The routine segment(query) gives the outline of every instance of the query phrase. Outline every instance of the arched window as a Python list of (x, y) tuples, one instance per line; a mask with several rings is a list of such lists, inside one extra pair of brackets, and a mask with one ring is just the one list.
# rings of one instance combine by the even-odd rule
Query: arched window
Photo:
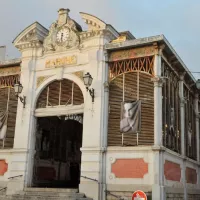
[[(108, 145), (113, 146), (121, 146), (122, 142), (122, 134), (120, 131), (120, 121), (121, 103), (124, 101), (128, 101), (141, 100), (141, 130), (138, 136), (138, 145), (152, 145), (154, 142), (154, 86), (151, 80), (153, 76), (153, 56), (148, 57), (140, 58), (114, 62), (110, 63), (110, 80), (109, 95), (109, 112), (108, 135)], [(123, 144), (132, 146), (137, 144), (137, 134), (133, 134), (125, 133), (124, 138)]]
[(36, 108), (42, 108), (60, 106), (75, 105), (79, 105), (84, 103), (83, 95), (82, 92), (77, 84), (70, 80), (66, 79), (59, 81), (55, 81), (49, 84), (41, 93), (38, 99), (37, 103)]

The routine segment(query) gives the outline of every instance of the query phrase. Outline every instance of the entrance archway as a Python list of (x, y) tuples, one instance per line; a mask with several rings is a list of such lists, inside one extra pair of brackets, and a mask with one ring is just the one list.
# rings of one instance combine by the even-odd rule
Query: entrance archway
[[(37, 187), (74, 188), (78, 188), (80, 181), (81, 157), (82, 138), (83, 122), (83, 111), (80, 106), (83, 104), (83, 96), (79, 87), (72, 81), (65, 79), (60, 81), (55, 81), (50, 84), (43, 90), (38, 99), (36, 111), (35, 111), (37, 119), (36, 137), (35, 148), (36, 152), (34, 157), (33, 176), (33, 187)], [(77, 105), (80, 108), (77, 110)]]

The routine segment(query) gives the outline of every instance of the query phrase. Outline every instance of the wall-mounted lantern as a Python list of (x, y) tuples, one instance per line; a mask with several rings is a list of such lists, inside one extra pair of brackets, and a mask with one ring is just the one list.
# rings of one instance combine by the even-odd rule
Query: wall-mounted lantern
[(196, 82), (196, 85), (197, 89), (200, 89), (200, 80), (199, 78)]
[(24, 96), (22, 97), (18, 95), (21, 94), (21, 93), (23, 89), (23, 87), (21, 83), (19, 82), (15, 84), (14, 87), (15, 94), (20, 100), (23, 105), (24, 109), (25, 107), (26, 101), (26, 97)]
[(88, 72), (84, 75), (86, 76), (83, 76), (84, 83), (86, 87), (87, 91), (89, 91), (90, 95), (92, 98), (92, 102), (94, 102), (94, 89), (93, 88), (89, 89), (90, 85), (91, 86), (93, 79), (89, 72)]

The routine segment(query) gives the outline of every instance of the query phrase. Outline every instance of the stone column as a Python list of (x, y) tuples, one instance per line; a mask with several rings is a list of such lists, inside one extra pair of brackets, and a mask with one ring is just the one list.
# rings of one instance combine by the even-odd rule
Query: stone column
[(187, 193), (185, 172), (186, 168), (185, 151), (185, 104), (186, 102), (184, 96), (184, 77), (185, 73), (184, 73), (180, 75), (179, 88), (180, 105), (180, 113), (181, 125), (180, 130), (181, 128), (180, 134), (181, 132), (181, 154), (184, 158), (183, 159), (182, 178), (182, 182), (184, 187), (184, 199), (186, 200), (187, 198)]
[(183, 90), (184, 86), (183, 88), (184, 84), (183, 82), (184, 78), (184, 74), (183, 73), (180, 77), (179, 85), (179, 89), (180, 105), (180, 114), (181, 124), (181, 128), (180, 126), (181, 130), (180, 132), (181, 134), (181, 153), (184, 157), (185, 155), (185, 121), (184, 117), (185, 113), (185, 106), (184, 91), (183, 92), (184, 88)]
[(164, 174), (163, 165), (163, 153), (160, 148), (162, 145), (162, 88), (163, 80), (161, 76), (161, 56), (159, 51), (155, 56), (154, 65), (154, 71), (155, 77), (151, 79), (154, 83), (154, 151), (155, 149), (154, 156), (154, 183), (152, 187), (152, 199), (157, 200), (164, 200), (164, 193), (163, 178)]
[(162, 144), (162, 86), (163, 80), (161, 77), (161, 57), (158, 53), (156, 56), (155, 54), (154, 67), (155, 78), (152, 78), (152, 80), (154, 83), (154, 145), (159, 146), (163, 145)]
[(199, 113), (198, 102), (199, 98), (198, 100), (199, 96), (197, 92), (195, 95), (195, 108), (196, 120), (195, 118), (196, 126), (196, 140), (197, 150), (196, 148), (197, 154), (197, 161), (200, 162), (199, 147), (200, 143), (199, 145)]
[[(7, 187), (7, 193), (8, 195), (16, 193), (17, 191), (21, 191), (27, 186), (31, 184), (32, 178), (32, 173), (28, 169), (30, 163), (33, 159), (34, 142), (32, 139), (35, 124), (34, 120), (33, 111), (33, 103), (35, 87), (35, 71), (34, 73), (35, 65), (35, 61), (36, 57), (37, 49), (31, 49), (26, 51), (22, 56), (21, 73), (21, 79), (20, 81), (23, 86), (23, 90), (21, 96), (26, 96), (26, 104), (24, 109), (22, 103), (18, 99), (17, 115), (16, 119), (17, 118), (15, 130), (14, 146), (12, 152), (12, 163), (10, 169), (10, 173), (12, 177), (22, 175), (22, 177), (17, 177), (9, 180)], [(26, 57), (23, 57), (25, 53), (26, 53)]]
[(106, 192), (107, 188), (106, 179), (106, 157), (107, 147), (108, 129), (108, 116), (109, 98), (109, 86), (108, 77), (109, 67), (107, 62), (108, 60), (108, 55), (107, 51), (104, 51), (105, 61), (103, 71), (103, 78), (102, 76), (103, 82), (103, 97), (102, 104), (103, 102), (102, 113), (102, 118), (101, 145), (101, 154), (100, 152), (101, 158), (100, 177), (100, 199), (105, 200), (106, 200)]
[(86, 69), (93, 75), (93, 87), (95, 90), (95, 97), (93, 105), (91, 99), (84, 101), (84, 113), (83, 136), (83, 141), (81, 150), (82, 152), (81, 175), (81, 179), (79, 187), (79, 191), (85, 193), (89, 197), (95, 200), (105, 200), (105, 191), (106, 187), (105, 178), (106, 159), (107, 135), (107, 123), (108, 97), (108, 91), (105, 86), (106, 78), (105, 74), (107, 73), (106, 67), (106, 60), (103, 49), (97, 49), (89, 52), (88, 55), (91, 59), (89, 64), (90, 68)]

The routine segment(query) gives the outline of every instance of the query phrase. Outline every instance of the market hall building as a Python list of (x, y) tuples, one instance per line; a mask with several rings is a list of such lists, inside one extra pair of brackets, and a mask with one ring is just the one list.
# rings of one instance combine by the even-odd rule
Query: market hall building
[(6, 199), (5, 195), (15, 198), (22, 196), (30, 199), (46, 193), (54, 195), (54, 199), (67, 199), (63, 197), (55, 197), (56, 193), (60, 195), (66, 194), (72, 198), (90, 198), (97, 200), (122, 198), (131, 199), (132, 193), (137, 190), (143, 190), (147, 195), (148, 199), (159, 200), (171, 200), (175, 198), (196, 200), (200, 198), (200, 179), (199, 168), (200, 164), (199, 137), (199, 85), (183, 62), (163, 35), (136, 39), (129, 31), (119, 32), (113, 27), (94, 16), (86, 13), (79, 13), (88, 27), (85, 31), (77, 22), (70, 18), (68, 9), (59, 9), (57, 21), (53, 22), (49, 30), (36, 22), (27, 27), (14, 39), (13, 44), (21, 53), (21, 59), (0, 62), (0, 135), (1, 142), (0, 157), (0, 182), (2, 198)]

